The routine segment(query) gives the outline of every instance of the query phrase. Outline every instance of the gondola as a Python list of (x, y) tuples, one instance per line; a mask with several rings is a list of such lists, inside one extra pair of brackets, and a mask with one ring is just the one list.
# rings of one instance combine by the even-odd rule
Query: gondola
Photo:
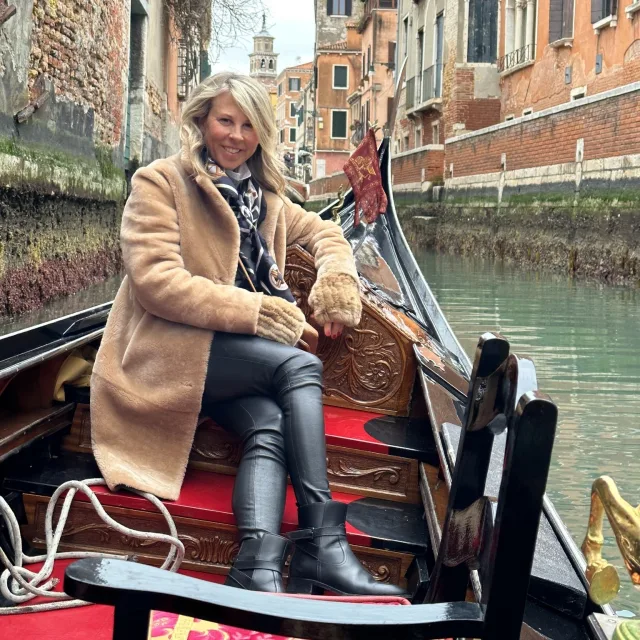
[[(240, 445), (203, 415), (195, 440), (181, 499), (167, 505), (185, 552), (179, 576), (158, 568), (169, 546), (155, 540), (129, 537), (105, 524), (82, 495), (72, 505), (58, 550), (120, 554), (138, 562), (95, 558), (59, 562), (55, 572), (69, 595), (104, 605), (0, 617), (1, 638), (146, 638), (150, 610), (288, 637), (315, 638), (607, 638), (613, 609), (589, 600), (585, 560), (544, 492), (556, 425), (557, 407), (537, 386), (534, 363), (514, 355), (502, 335), (481, 335), (473, 363), (458, 342), (407, 245), (396, 214), (391, 185), (389, 140), (384, 140), (379, 150), (382, 183), (389, 201), (387, 212), (371, 224), (354, 224), (354, 196), (352, 190), (319, 214), (336, 220), (353, 246), (361, 279), (364, 313), (361, 325), (335, 342), (320, 339), (318, 353), (325, 365), (325, 410), (330, 481), (336, 498), (349, 503), (347, 533), (354, 550), (376, 579), (404, 585), (414, 606), (385, 606), (390, 603), (315, 601), (244, 592), (220, 586), (238, 548), (231, 509), (231, 490)], [(19, 519), (22, 538), (31, 555), (44, 548), (47, 504), (60, 483), (99, 476), (91, 454), (90, 390), (71, 379), (61, 382), (60, 370), (72, 352), (80, 356), (98, 344), (110, 307), (108, 303), (0, 338), (0, 493)], [(166, 533), (166, 521), (139, 495), (95, 489), (108, 514), (128, 528)], [(286, 278), (303, 311), (315, 274), (311, 257), (298, 246), (288, 252)], [(15, 550), (15, 542), (0, 518), (0, 545), (10, 557)], [(296, 528), (292, 495), (288, 497), (283, 533)], [(12, 605), (0, 596), (0, 608)]]

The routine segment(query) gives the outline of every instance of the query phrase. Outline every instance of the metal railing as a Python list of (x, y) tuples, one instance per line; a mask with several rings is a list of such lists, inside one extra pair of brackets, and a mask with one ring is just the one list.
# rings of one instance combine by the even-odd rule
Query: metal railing
[(439, 63), (425, 69), (423, 73), (422, 86), (422, 102), (426, 102), (433, 99), (442, 97), (442, 86), (443, 64)]
[(497, 64), (499, 73), (501, 73), (522, 64), (533, 61), (535, 58), (535, 53), (536, 45), (533, 43), (511, 52), (498, 59)]
[(415, 88), (416, 78), (412, 77), (407, 80), (406, 85), (406, 103), (405, 108), (408, 110), (413, 108), (415, 104)]

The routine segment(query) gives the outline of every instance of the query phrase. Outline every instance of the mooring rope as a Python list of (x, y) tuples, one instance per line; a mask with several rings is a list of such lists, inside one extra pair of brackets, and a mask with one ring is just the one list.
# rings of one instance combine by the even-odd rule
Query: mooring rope
[[(22, 542), (18, 521), (5, 500), (0, 495), (0, 512), (8, 528), (15, 564), (9, 558), (0, 545), (0, 561), (6, 567), (0, 577), (0, 594), (9, 601), (19, 605), (39, 596), (51, 598), (50, 602), (31, 605), (0, 608), (0, 615), (16, 614), (84, 606), (91, 603), (72, 599), (64, 593), (52, 591), (60, 580), (51, 578), (55, 560), (95, 557), (108, 557), (128, 560), (130, 556), (92, 552), (57, 552), (73, 500), (78, 490), (85, 494), (102, 520), (119, 533), (132, 538), (169, 544), (170, 550), (161, 568), (174, 572), (178, 570), (184, 558), (185, 551), (183, 543), (179, 540), (175, 524), (165, 505), (156, 497), (148, 493), (131, 489), (130, 491), (147, 499), (159, 510), (166, 520), (170, 533), (166, 534), (138, 531), (122, 525), (109, 516), (90, 487), (107, 484), (102, 478), (79, 481), (68, 481), (61, 485), (54, 493), (48, 505), (45, 519), (46, 555), (28, 556), (23, 553)], [(54, 514), (59, 498), (67, 491), (55, 531), (53, 527)], [(44, 562), (42, 568), (36, 573), (29, 570), (23, 565)]]

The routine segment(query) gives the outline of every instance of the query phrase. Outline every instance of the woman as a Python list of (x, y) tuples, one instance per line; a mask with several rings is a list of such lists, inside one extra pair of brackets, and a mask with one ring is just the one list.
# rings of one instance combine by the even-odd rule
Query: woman
[(280, 592), (289, 541), (279, 535), (289, 472), (298, 504), (300, 530), (291, 535), (296, 547), (290, 568), (289, 590), (308, 593), (326, 588), (344, 594), (399, 595), (398, 587), (376, 583), (355, 558), (344, 536), (346, 506), (332, 500), (327, 479), (322, 400), (322, 364), (316, 356), (295, 347), (307, 325), (282, 276), (287, 245), (299, 243), (313, 254), (318, 277), (308, 299), (315, 317), (327, 336), (337, 337), (345, 326), (356, 326), (361, 314), (358, 279), (351, 250), (337, 226), (293, 204), (283, 195), (284, 181), (275, 157), (276, 130), (269, 96), (261, 84), (246, 76), (220, 73), (201, 83), (183, 110), (182, 153), (137, 171), (123, 216), (121, 236), (126, 275), (111, 312), (93, 372), (91, 413), (94, 455), (111, 489), (124, 486), (148, 491), (168, 500), (177, 500), (201, 409), (243, 441), (243, 452), (234, 489), (233, 508), (241, 538), (241, 547), (226, 584), (247, 589)]

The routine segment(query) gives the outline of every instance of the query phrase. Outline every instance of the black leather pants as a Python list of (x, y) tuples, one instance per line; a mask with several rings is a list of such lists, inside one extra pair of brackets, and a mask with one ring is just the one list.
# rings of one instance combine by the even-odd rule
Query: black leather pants
[(282, 344), (255, 336), (217, 332), (213, 339), (203, 397), (203, 411), (225, 429), (239, 436), (243, 443), (243, 453), (234, 487), (233, 508), (242, 540), (259, 537), (264, 532), (279, 534), (284, 509), (287, 473), (290, 474), (298, 505), (302, 506), (331, 500), (326, 467), (326, 451), (322, 399), (322, 363), (316, 356)]

